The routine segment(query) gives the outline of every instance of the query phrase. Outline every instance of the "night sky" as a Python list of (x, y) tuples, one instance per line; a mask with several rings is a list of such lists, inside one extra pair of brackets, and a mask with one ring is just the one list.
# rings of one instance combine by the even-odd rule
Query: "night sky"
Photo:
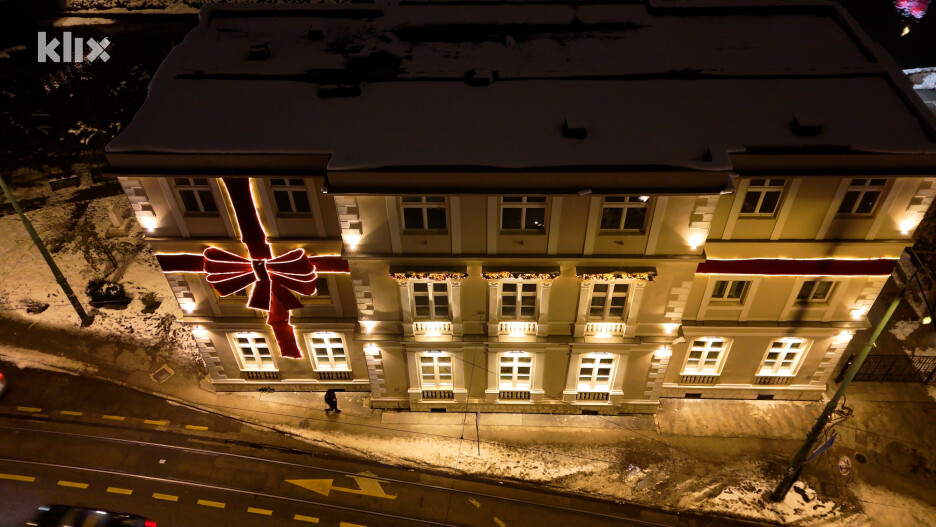
[[(902, 14), (895, 5), (894, 0), (842, 0), (842, 3), (864, 28), (874, 40), (881, 44), (894, 58), (901, 67), (905, 69), (932, 66), (936, 66), (936, 14), (927, 11), (920, 19)], [(910, 28), (908, 35), (900, 36), (906, 26)], [(913, 3), (925, 5), (929, 0), (917, 1)], [(929, 11), (936, 11), (935, 6)]]

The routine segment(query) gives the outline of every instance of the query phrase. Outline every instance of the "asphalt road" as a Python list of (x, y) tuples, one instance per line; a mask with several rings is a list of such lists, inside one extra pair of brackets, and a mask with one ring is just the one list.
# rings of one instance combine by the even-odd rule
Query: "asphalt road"
[(359, 527), (450, 525), (477, 527), (539, 526), (590, 527), (633, 525), (738, 525), (728, 521), (639, 510), (606, 502), (449, 477), (331, 457), (326, 451), (274, 432), (167, 402), (117, 385), (86, 378), (35, 370), (17, 370), (0, 363), (0, 368), (11, 381), (11, 390), (0, 403), (0, 526), (22, 526), (41, 506), (58, 502), (140, 514), (157, 521), (160, 527), (303, 525)]

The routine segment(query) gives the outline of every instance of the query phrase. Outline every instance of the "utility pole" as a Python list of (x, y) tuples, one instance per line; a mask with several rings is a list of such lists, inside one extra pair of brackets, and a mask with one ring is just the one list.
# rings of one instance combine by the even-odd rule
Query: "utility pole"
[(798, 478), (803, 469), (807, 458), (835, 411), (842, 396), (853, 379), (860, 370), (876, 340), (882, 332), (892, 316), (913, 279), (919, 271), (919, 268), (905, 283), (898, 294), (894, 298), (887, 310), (874, 329), (873, 333), (853, 364), (849, 368), (845, 377), (840, 384), (837, 390), (817, 419), (815, 424), (807, 435), (805, 441), (795, 455), (788, 468), (786, 475), (771, 494), (770, 499), (775, 502), (782, 501)]
[(93, 318), (86, 313), (76, 296), (52, 258), (44, 244), (34, 229), (31, 223), (24, 214), (17, 201), (1, 176), (0, 177), (0, 186), (7, 198), (11, 203), (15, 211), (21, 220), (25, 228), (50, 268), (55, 278), (79, 316), (82, 327), (88, 326), (92, 322)]

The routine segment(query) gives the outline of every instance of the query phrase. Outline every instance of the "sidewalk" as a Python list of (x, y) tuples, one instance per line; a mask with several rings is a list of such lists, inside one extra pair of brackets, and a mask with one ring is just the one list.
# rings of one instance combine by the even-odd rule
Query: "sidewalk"
[[(834, 446), (804, 473), (805, 490), (791, 492), (781, 504), (766, 503), (763, 496), (774, 484), (821, 408), (819, 403), (766, 401), (665, 400), (657, 416), (596, 416), (516, 414), (481, 414), (476, 431), (475, 414), (438, 414), (371, 410), (367, 393), (339, 393), (340, 415), (326, 414), (322, 393), (215, 393), (198, 367), (182, 356), (164, 356), (125, 335), (121, 338), (0, 318), (0, 359), (14, 364), (90, 375), (293, 436), (340, 455), (357, 456), (393, 465), (512, 482), (657, 507), (670, 511), (691, 510), (797, 525), (931, 525), (936, 523), (936, 454), (936, 431), (926, 425), (936, 409), (934, 396), (918, 385), (854, 384), (847, 403), (855, 410), (854, 416), (837, 427), (839, 435)], [(166, 362), (176, 373), (160, 385), (149, 375)], [(844, 478), (836, 467), (841, 456), (849, 456), (853, 471)]]

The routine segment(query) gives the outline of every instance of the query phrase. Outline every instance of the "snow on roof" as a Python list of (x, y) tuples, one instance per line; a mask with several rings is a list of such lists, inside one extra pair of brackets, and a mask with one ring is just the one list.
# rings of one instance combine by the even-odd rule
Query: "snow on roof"
[(153, 79), (146, 101), (131, 123), (107, 148), (109, 153), (330, 154), (329, 170), (460, 166), (518, 168), (657, 165), (712, 170), (731, 169), (726, 153), (752, 148), (842, 147), (860, 151), (910, 153), (935, 152), (933, 119), (909, 101), (910, 88), (895, 81), (896, 66), (863, 37), (838, 6), (814, 2), (807, 6), (683, 9), (638, 4), (610, 5), (512, 4), (452, 5), (209, 6), (202, 10), (199, 24), (169, 55)]

